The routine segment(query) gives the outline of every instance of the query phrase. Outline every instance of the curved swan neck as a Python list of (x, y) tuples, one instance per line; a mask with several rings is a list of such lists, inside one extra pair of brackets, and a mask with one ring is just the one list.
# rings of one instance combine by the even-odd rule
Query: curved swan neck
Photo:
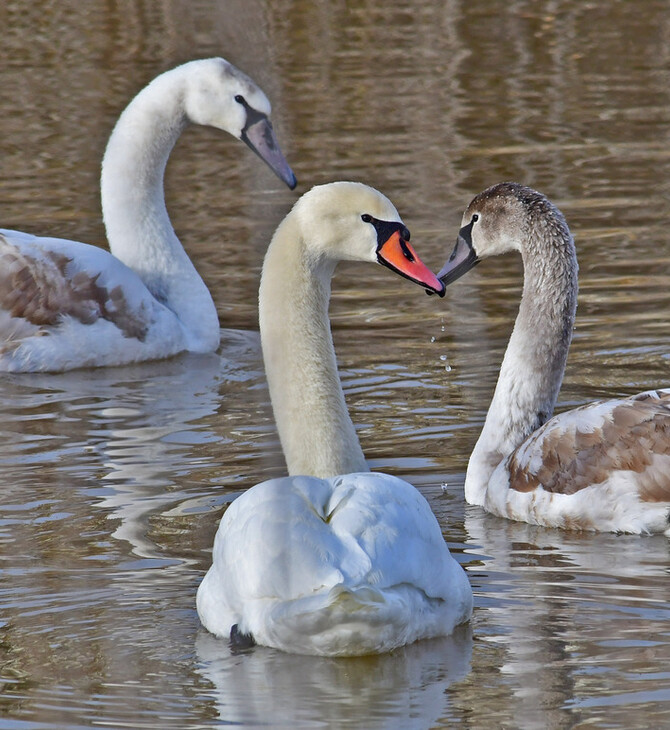
[(168, 158), (179, 136), (189, 123), (184, 106), (184, 97), (189, 71), (188, 65), (162, 74), (139, 93), (121, 115), (111, 135), (103, 160), (101, 179), (102, 210), (110, 249), (114, 256), (136, 271), (153, 294), (177, 314), (188, 332), (197, 337), (202, 333), (216, 331), (218, 338), (218, 319), (212, 298), (175, 234), (165, 206), (163, 180)]
[(135, 260), (143, 254), (135, 242), (142, 237), (145, 246), (181, 248), (172, 228), (164, 203), (163, 180), (168, 158), (178, 138), (188, 124), (183, 102), (183, 74), (176, 69), (158, 77), (135, 97), (121, 115), (110, 137), (103, 160), (101, 179), (101, 191), (103, 215), (111, 251), (118, 258), (127, 263)]
[(563, 378), (575, 320), (578, 286), (578, 267), (573, 239), (561, 213), (552, 206), (550, 225), (534, 226), (532, 221), (522, 237), (520, 246), (524, 267), (524, 286), (518, 314), (504, 357), (495, 391), (482, 432), (471, 457), (466, 485), (466, 498), (468, 487), (485, 486), (495, 466), (552, 415)]
[(259, 296), (259, 318), (263, 354), (274, 414), (289, 473), (325, 477), (368, 470), (354, 427), (348, 412), (338, 373), (328, 314), (330, 283), (336, 261), (311, 254), (296, 225), (289, 215), (278, 228), (268, 250), (264, 263)]

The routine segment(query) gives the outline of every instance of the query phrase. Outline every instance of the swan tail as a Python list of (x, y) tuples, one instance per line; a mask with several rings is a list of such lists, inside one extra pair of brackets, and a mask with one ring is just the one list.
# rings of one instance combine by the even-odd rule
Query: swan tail
[(351, 587), (340, 584), (322, 593), (293, 600), (276, 603), (255, 620), (250, 615), (243, 628), (252, 634), (257, 643), (297, 653), (330, 656), (351, 656), (382, 653), (421, 639), (450, 634), (458, 622), (452, 610), (442, 598), (431, 598), (413, 586), (403, 585), (381, 590), (367, 586)]

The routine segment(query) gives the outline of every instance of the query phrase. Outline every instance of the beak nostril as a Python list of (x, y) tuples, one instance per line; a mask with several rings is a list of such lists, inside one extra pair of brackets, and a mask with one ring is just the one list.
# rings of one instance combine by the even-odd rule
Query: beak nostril
[(406, 238), (402, 237), (400, 239), (400, 245), (402, 252), (406, 259), (410, 262), (414, 262), (415, 258), (412, 252), (406, 242)]

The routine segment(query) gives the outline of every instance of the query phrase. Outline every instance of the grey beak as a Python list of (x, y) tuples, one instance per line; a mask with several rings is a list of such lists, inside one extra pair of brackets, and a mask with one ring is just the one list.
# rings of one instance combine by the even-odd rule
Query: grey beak
[(256, 112), (253, 119), (243, 130), (241, 138), (273, 171), (290, 189), (294, 189), (298, 183), (296, 177), (281, 151), (271, 123), (265, 115)]
[(475, 252), (470, 239), (470, 235), (471, 224), (461, 229), (454, 248), (450, 257), (444, 266), (436, 276), (444, 283), (445, 287), (462, 276), (477, 264), (479, 260)]

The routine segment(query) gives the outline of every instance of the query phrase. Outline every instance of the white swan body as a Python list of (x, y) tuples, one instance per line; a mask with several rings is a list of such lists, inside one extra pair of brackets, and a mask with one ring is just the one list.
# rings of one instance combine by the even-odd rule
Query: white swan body
[(450, 554), (429, 505), (415, 488), (394, 476), (369, 472), (346, 407), (337, 369), (327, 313), (331, 279), (337, 260), (378, 261), (440, 294), (442, 288), (407, 243), (408, 234), (392, 204), (377, 191), (356, 183), (335, 183), (314, 188), (300, 199), (276, 231), (266, 256), (260, 289), (259, 312), (263, 353), (277, 425), (290, 476), (261, 483), (238, 498), (224, 514), (216, 537), (212, 565), (197, 591), (197, 610), (205, 628), (227, 638), (233, 629), (261, 644), (301, 654), (352, 655), (384, 652), (418, 639), (451, 634), (455, 626), (468, 620), (472, 607), (472, 593), (464, 571)]
[(577, 263), (573, 239), (562, 214), (544, 195), (515, 183), (501, 183), (477, 195), (467, 208), (455, 249), (439, 276), (448, 285), (484, 258), (511, 250), (520, 251), (524, 265), (524, 288), (518, 316), (505, 355), (495, 391), (483, 429), (468, 463), (465, 486), (466, 500), (499, 516), (545, 526), (579, 530), (624, 532), (637, 534), (670, 533), (670, 391), (651, 391), (632, 397), (592, 403), (552, 417), (564, 371), (574, 323), (577, 294)]
[(209, 631), (227, 637), (235, 623), (258, 643), (296, 653), (334, 655), (381, 653), (417, 640), (448, 634), (468, 617), (471, 598), (464, 571), (449, 554), (437, 522), (428, 504), (413, 486), (390, 475), (368, 472), (322, 479), (314, 477), (287, 477), (260, 483), (233, 502), (222, 521), (214, 546), (214, 561), (199, 590), (198, 609)]
[(215, 126), (248, 143), (290, 187), (295, 187), (295, 177), (281, 154), (269, 121), (270, 105), (262, 91), (246, 76), (222, 58), (189, 62), (159, 76), (138, 94), (122, 114), (110, 138), (104, 158), (101, 179), (102, 208), (111, 253), (79, 242), (35, 236), (11, 230), (0, 230), (0, 371), (58, 371), (87, 366), (116, 365), (171, 356), (182, 351), (211, 352), (219, 345), (219, 324), (216, 309), (210, 294), (173, 231), (165, 206), (162, 181), (168, 157), (181, 132), (191, 123)]

